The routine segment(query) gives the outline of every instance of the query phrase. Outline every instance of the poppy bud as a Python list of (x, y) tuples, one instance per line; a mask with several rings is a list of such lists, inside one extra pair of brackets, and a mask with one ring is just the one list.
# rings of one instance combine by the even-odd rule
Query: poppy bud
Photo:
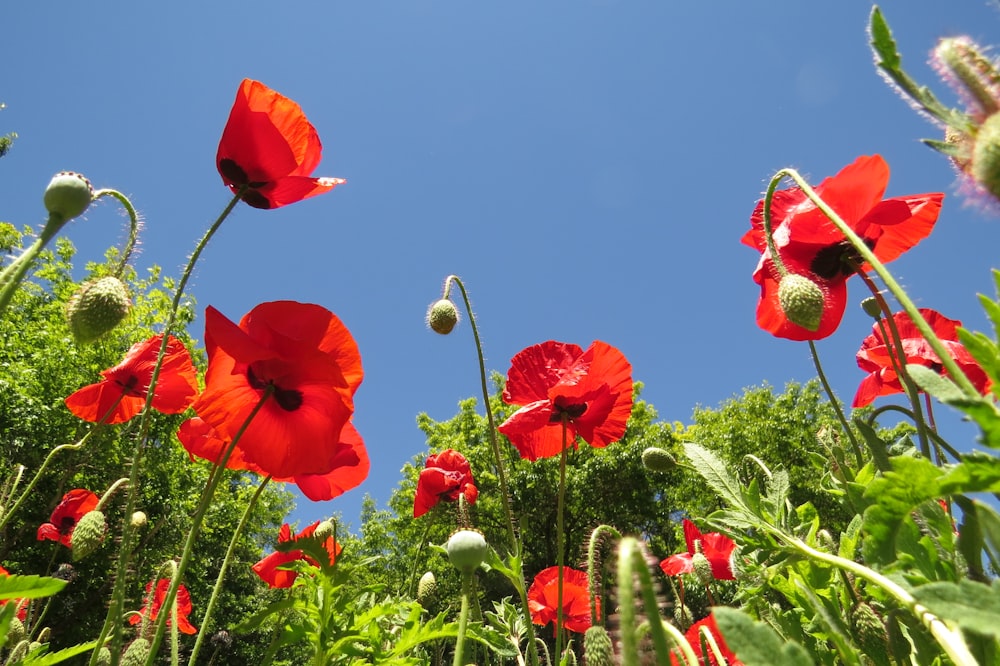
[(130, 523), (133, 528), (141, 528), (147, 524), (147, 516), (144, 512), (140, 511), (135, 511), (132, 515)]
[(655, 472), (666, 472), (672, 470), (676, 465), (676, 461), (670, 453), (663, 449), (656, 447), (648, 447), (642, 452), (641, 457), (643, 464), (647, 470)]
[(110, 650), (106, 647), (102, 647), (99, 651), (98, 656), (96, 662), (97, 666), (111, 666), (112, 661), (111, 656)]
[(682, 631), (686, 631), (688, 627), (690, 627), (693, 622), (693, 616), (691, 611), (685, 604), (677, 602), (679, 603), (675, 603), (673, 617), (674, 615), (674, 622)]
[(20, 640), (11, 650), (6, 663), (15, 664), (20, 662), (28, 652), (31, 645), (28, 640)]
[(881, 619), (870, 605), (864, 602), (860, 602), (853, 607), (850, 618), (854, 636), (863, 653), (871, 656), (882, 655), (884, 660), (888, 660), (888, 633)]
[(36, 643), (40, 644), (49, 642), (51, 634), (51, 631), (49, 627), (43, 627), (39, 633), (36, 641), (31, 645), (33, 650)]
[(313, 536), (322, 541), (332, 536), (334, 536), (335, 530), (333, 523), (327, 519), (319, 523), (313, 532)]
[(984, 117), (996, 113), (1000, 108), (1000, 74), (992, 61), (983, 55), (983, 49), (966, 36), (942, 38), (932, 53), (932, 62), (943, 78), (955, 88), (963, 99), (971, 106), (971, 116)]
[(440, 299), (430, 306), (427, 313), (427, 324), (434, 331), (440, 334), (445, 335), (449, 334), (453, 329), (459, 320), (459, 314), (457, 309), (453, 302), (449, 299)]
[(862, 309), (866, 314), (874, 319), (879, 320), (882, 318), (883, 314), (882, 310), (876, 298), (872, 296), (862, 299), (861, 305)]
[(705, 555), (697, 551), (693, 556), (691, 560), (695, 575), (702, 584), (708, 585), (714, 580), (714, 576), (711, 563)]
[(588, 666), (611, 666), (615, 664), (612, 640), (604, 626), (593, 625), (586, 630), (583, 641), (584, 647), (584, 663)]
[(141, 637), (134, 640), (128, 647), (123, 654), (120, 662), (120, 666), (145, 666), (145, 664), (151, 648), (150, 642), (146, 639)]
[(982, 123), (977, 133), (973, 149), (971, 167), (968, 172), (977, 184), (996, 198), (1000, 198), (1000, 114), (993, 114)]
[(63, 222), (68, 221), (84, 213), (92, 201), (94, 191), (89, 181), (82, 175), (74, 172), (64, 171), (53, 177), (45, 191), (43, 198), (45, 207), (51, 217)]
[(821, 320), (825, 301), (824, 292), (817, 284), (808, 278), (795, 274), (788, 274), (781, 279), (778, 289), (779, 304), (789, 321), (811, 331), (818, 331)]
[(71, 538), (73, 560), (78, 561), (94, 552), (103, 544), (106, 528), (106, 522), (104, 514), (99, 510), (92, 510), (81, 517), (74, 529)]
[(70, 330), (78, 344), (87, 344), (95, 341), (115, 328), (128, 314), (131, 308), (131, 301), (125, 285), (118, 277), (108, 276), (86, 282), (74, 293), (67, 304), (66, 315)]
[(12, 618), (8, 628), (6, 642), (15, 645), (26, 638), (26, 630), (22, 621), (16, 616), (16, 615)]
[(454, 533), (449, 539), (446, 545), (446, 549), (449, 559), (454, 566), (464, 573), (470, 573), (476, 570), (485, 559), (488, 552), (488, 546), (484, 537), (479, 531), (463, 529)]
[(417, 590), (417, 600), (422, 604), (428, 601), (435, 593), (437, 589), (437, 583), (436, 578), (433, 572), (427, 571), (419, 580)]

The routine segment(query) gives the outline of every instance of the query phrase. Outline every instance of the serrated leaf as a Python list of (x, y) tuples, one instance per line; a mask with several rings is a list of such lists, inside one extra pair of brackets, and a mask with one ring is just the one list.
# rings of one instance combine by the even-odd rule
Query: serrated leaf
[(741, 511), (749, 516), (754, 515), (743, 499), (742, 486), (723, 461), (712, 451), (693, 442), (685, 442), (683, 445), (687, 456), (695, 469), (718, 495), (735, 510)]
[(95, 640), (88, 643), (78, 645), (53, 652), (40, 653), (36, 656), (29, 654), (23, 661), (19, 662), (21, 666), (49, 666), (60, 663), (78, 655), (93, 651), (99, 643)]
[(294, 606), (295, 602), (295, 598), (286, 598), (270, 604), (242, 622), (232, 630), (237, 633), (248, 633), (258, 628), (261, 623), (273, 614), (283, 611)]
[(996, 639), (1000, 639), (1000, 581), (994, 581), (993, 586), (967, 580), (962, 580), (957, 583), (939, 582), (923, 585), (913, 589), (912, 593), (916, 600), (942, 619), (954, 621), (964, 629), (992, 636)]
[(1000, 492), (1000, 458), (984, 453), (972, 453), (963, 455), (961, 461), (949, 469), (947, 473), (939, 482), (939, 488), (942, 495), (948, 495), (975, 492)]
[(875, 502), (865, 510), (863, 527), (866, 537), (863, 541), (863, 551), (867, 561), (888, 564), (896, 561), (895, 537), (903, 521), (908, 518), (910, 511), (922, 502), (939, 497), (938, 480), (943, 474), (942, 470), (923, 458), (896, 457), (891, 460), (893, 469), (871, 482), (864, 496)]
[(948, 378), (925, 366), (914, 364), (906, 364), (906, 371), (920, 388), (946, 404), (964, 399), (965, 395), (959, 387)]
[(33, 575), (9, 575), (0, 577), (0, 600), (17, 599), (29, 599), (40, 598), (54, 595), (63, 589), (68, 582), (64, 580)]
[(814, 662), (804, 648), (797, 643), (785, 641), (770, 627), (760, 622), (756, 622), (743, 612), (732, 608), (717, 607), (712, 610), (718, 627), (728, 647), (745, 666), (813, 666)]

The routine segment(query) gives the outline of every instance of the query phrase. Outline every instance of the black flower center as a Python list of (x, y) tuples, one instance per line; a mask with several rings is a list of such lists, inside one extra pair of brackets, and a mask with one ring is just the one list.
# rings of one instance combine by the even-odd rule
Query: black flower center
[(567, 405), (561, 404), (557, 401), (552, 414), (549, 420), (550, 423), (558, 423), (562, 421), (564, 417), (568, 420), (573, 420), (581, 416), (587, 409), (587, 404), (583, 403), (571, 404)]
[(247, 378), (251, 387), (261, 390), (270, 386), (274, 389), (272, 394), (279, 407), (289, 412), (297, 410), (302, 404), (303, 400), (302, 393), (296, 389), (286, 389), (277, 385), (272, 381), (259, 378), (254, 371), (251, 365), (247, 371)]
[[(846, 278), (855, 272), (859, 266), (863, 263), (863, 259), (851, 243), (846, 239), (842, 242), (822, 248), (814, 257), (810, 265), (810, 269), (816, 276), (828, 280), (832, 280), (838, 277)], [(874, 245), (874, 241), (865, 240), (866, 245), (871, 249)]]
[(61, 520), (58, 529), (61, 535), (69, 535), (73, 530), (77, 522), (75, 518), (71, 516), (64, 516)]
[(249, 178), (244, 169), (239, 166), (236, 162), (229, 158), (222, 158), (218, 165), (220, 173), (227, 182), (237, 187), (246, 187), (251, 188), (243, 194), (242, 200), (252, 207), (263, 209), (271, 209), (271, 203), (265, 196), (254, 190), (267, 184), (263, 182), (249, 182)]

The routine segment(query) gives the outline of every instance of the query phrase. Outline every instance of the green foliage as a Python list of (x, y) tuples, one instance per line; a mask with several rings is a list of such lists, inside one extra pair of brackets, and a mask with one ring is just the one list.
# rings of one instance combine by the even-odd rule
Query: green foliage
[(738, 647), (734, 649), (736, 656), (747, 666), (810, 666), (814, 663), (806, 650), (796, 643), (783, 639), (767, 625), (754, 621), (746, 614), (734, 609), (721, 607), (714, 611), (716, 622), (728, 645)]

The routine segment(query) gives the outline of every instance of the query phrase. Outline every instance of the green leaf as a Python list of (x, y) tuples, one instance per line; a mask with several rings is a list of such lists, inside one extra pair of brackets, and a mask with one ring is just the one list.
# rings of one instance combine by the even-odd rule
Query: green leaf
[(915, 588), (912, 592), (916, 600), (942, 619), (954, 621), (964, 629), (991, 636), (1000, 640), (1000, 581), (994, 581), (993, 586), (967, 580), (962, 580), (957, 583), (943, 582), (932, 583)]
[(52, 652), (30, 654), (21, 662), (21, 666), (48, 666), (60, 663), (72, 657), (92, 651), (98, 646), (97, 640)]
[(264, 620), (273, 614), (283, 611), (294, 606), (296, 602), (294, 598), (289, 597), (270, 604), (242, 622), (232, 630), (237, 633), (248, 633), (258, 628)]
[(865, 497), (875, 502), (864, 511), (863, 530), (867, 536), (863, 543), (863, 551), (867, 561), (889, 564), (896, 560), (895, 539), (902, 522), (908, 518), (912, 509), (924, 501), (939, 497), (938, 480), (944, 473), (924, 458), (897, 457), (892, 459), (893, 470), (876, 479), (870, 484)]
[(956, 494), (974, 492), (995, 492), (1000, 491), (1000, 458), (984, 453), (970, 453), (962, 456), (962, 460), (948, 470), (947, 474), (939, 481), (939, 489), (942, 495)]
[(735, 609), (724, 607), (715, 607), (712, 612), (727, 645), (745, 666), (813, 666), (814, 662), (804, 648), (797, 643), (785, 641), (771, 628), (763, 623), (752, 620), (747, 614)]
[(1000, 559), (1000, 515), (990, 506), (980, 500), (973, 500), (972, 502), (982, 531), (984, 540), (988, 547), (987, 552), (995, 568), (997, 559)]
[(31, 599), (51, 596), (57, 593), (65, 587), (67, 582), (60, 579), (31, 575), (27, 576), (17, 575), (0, 576), (0, 600), (15, 599)]
[(742, 484), (736, 479), (723, 461), (712, 451), (693, 442), (685, 442), (683, 446), (686, 454), (692, 465), (716, 493), (734, 509), (739, 510), (750, 516), (754, 515), (745, 502), (742, 491)]
[(852, 422), (864, 439), (872, 455), (872, 459), (879, 471), (884, 472), (889, 471), (891, 467), (887, 451), (888, 447), (886, 442), (879, 437), (877, 431), (871, 426), (860, 418), (854, 418)]
[(949, 379), (926, 367), (909, 364), (905, 367), (918, 386), (943, 402), (962, 411), (980, 426), (982, 434), (982, 443), (993, 448), (1000, 448), (1000, 413), (992, 401), (980, 396), (972, 397), (967, 396)]
[(967, 396), (950, 379), (927, 367), (915, 364), (906, 364), (906, 371), (919, 387), (945, 404), (963, 400)]

